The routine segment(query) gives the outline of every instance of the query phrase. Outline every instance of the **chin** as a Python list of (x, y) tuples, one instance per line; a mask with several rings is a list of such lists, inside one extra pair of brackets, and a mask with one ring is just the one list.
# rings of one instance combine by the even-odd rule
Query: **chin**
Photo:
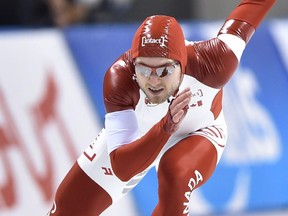
[(148, 97), (149, 101), (154, 104), (160, 104), (166, 101), (167, 101), (167, 97), (154, 96), (151, 98), (152, 97)]

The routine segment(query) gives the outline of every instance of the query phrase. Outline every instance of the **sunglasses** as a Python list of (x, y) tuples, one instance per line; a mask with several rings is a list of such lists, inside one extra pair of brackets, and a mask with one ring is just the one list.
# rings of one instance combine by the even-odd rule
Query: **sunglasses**
[(135, 70), (136, 71), (140, 73), (146, 77), (152, 76), (151, 75), (153, 71), (154, 71), (158, 77), (165, 77), (166, 75), (174, 73), (177, 65), (179, 65), (179, 62), (174, 62), (170, 64), (162, 66), (163, 67), (152, 67), (136, 62), (134, 62)]

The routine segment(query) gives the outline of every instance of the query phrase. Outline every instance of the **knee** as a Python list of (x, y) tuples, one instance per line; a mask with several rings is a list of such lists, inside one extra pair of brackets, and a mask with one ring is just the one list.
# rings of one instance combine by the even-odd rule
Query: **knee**
[(209, 150), (213, 152), (213, 154), (207, 154), (207, 151), (182, 151), (182, 154), (178, 154), (173, 150), (167, 152), (163, 156), (159, 164), (158, 171), (158, 177), (163, 181), (168, 181), (170, 185), (173, 184), (179, 186), (180, 183), (185, 183), (185, 188), (188, 185), (191, 190), (200, 186), (206, 182), (211, 176), (215, 169), (217, 161), (217, 155), (213, 146), (211, 146)]
[(166, 162), (166, 164), (163, 160), (163, 163), (160, 163), (158, 169), (158, 174), (159, 180), (163, 183), (167, 182), (165, 183), (169, 184), (168, 187), (172, 187), (175, 186), (180, 189), (181, 185), (185, 188), (189, 187), (191, 191), (195, 188), (203, 184), (205, 179), (204, 178), (203, 172), (199, 169), (193, 163), (191, 164), (183, 164), (180, 162)]

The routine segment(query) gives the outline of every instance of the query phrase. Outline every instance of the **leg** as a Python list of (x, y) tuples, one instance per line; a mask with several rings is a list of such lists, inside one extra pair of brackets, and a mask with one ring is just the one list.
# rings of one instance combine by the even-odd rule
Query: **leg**
[[(93, 216), (98, 215), (102, 212), (112, 204), (112, 200), (108, 193), (101, 187), (90, 178), (85, 173), (79, 166), (77, 162), (76, 162), (71, 169), (58, 188), (55, 198), (55, 202), (50, 213), (51, 215), (56, 216), (70, 215), (79, 216), (85, 215), (86, 216)], [(56, 206), (56, 212), (53, 213), (55, 209)]]
[(160, 161), (158, 169), (159, 201), (153, 213), (154, 216), (160, 216), (189, 215), (189, 199), (192, 191), (205, 183), (211, 176), (217, 164), (217, 151), (211, 142), (203, 136), (193, 135), (182, 140), (170, 149), (165, 152)]
[(137, 185), (139, 181), (143, 178), (148, 170), (146, 172), (140, 173), (127, 182), (121, 181), (113, 172), (111, 165), (106, 143), (105, 131), (103, 130), (94, 141), (80, 156), (59, 187), (56, 193), (56, 199), (51, 211), (50, 210), (50, 215), (64, 216), (68, 215), (79, 216), (85, 215), (86, 216), (98, 215), (115, 202), (128, 193), (131, 189)]

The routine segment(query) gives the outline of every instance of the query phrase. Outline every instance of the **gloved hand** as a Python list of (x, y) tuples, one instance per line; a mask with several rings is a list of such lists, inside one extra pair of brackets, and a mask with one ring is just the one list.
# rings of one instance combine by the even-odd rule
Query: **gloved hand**
[(182, 92), (178, 93), (176, 97), (172, 100), (169, 106), (169, 109), (166, 115), (165, 120), (166, 120), (163, 127), (166, 132), (170, 134), (174, 133), (179, 127), (181, 122), (185, 116), (189, 108), (188, 104), (190, 103), (192, 95), (190, 88), (185, 88)]

